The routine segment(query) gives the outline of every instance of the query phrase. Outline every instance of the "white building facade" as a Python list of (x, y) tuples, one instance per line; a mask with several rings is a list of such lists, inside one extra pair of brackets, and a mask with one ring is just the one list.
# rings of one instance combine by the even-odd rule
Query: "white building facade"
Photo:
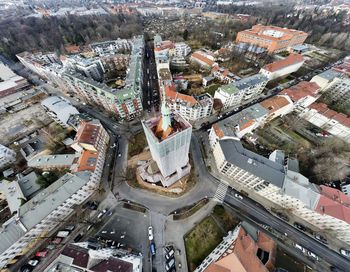
[(10, 164), (15, 162), (16, 160), (16, 152), (11, 149), (6, 147), (6, 146), (0, 144), (0, 169), (4, 167), (9, 165)]

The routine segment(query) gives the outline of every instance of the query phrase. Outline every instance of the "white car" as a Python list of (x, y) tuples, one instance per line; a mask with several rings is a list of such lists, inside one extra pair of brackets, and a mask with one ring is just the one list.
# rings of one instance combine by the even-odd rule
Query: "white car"
[(34, 267), (38, 265), (39, 261), (40, 260), (33, 259), (31, 260), (30, 261), (29, 259), (28, 264)]
[(121, 153), (118, 153), (118, 157), (121, 157)]
[(343, 256), (350, 257), (350, 250), (340, 249), (340, 252)]
[(240, 199), (243, 200), (243, 197), (240, 195), (236, 193), (235, 192), (235, 197)]
[(154, 238), (153, 235), (153, 228), (154, 227), (150, 226), (148, 228), (148, 237), (151, 242)]

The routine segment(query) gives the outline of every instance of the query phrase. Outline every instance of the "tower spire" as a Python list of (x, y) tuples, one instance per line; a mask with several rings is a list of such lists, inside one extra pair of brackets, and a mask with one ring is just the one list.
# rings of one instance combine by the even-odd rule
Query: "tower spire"
[(171, 127), (170, 112), (170, 110), (166, 103), (166, 98), (165, 89), (163, 86), (162, 93), (162, 104), (161, 108), (162, 120), (162, 130), (165, 131), (169, 128), (167, 127)]

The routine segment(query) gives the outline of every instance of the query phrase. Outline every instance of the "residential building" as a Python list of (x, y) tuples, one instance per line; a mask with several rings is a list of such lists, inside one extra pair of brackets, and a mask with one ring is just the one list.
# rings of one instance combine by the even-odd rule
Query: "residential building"
[(300, 116), (309, 122), (316, 126), (321, 128), (331, 134), (342, 139), (350, 144), (350, 118), (344, 114), (336, 112), (336, 111), (329, 109), (327, 105), (323, 103), (313, 103), (300, 114)]
[(290, 54), (290, 55), (283, 59), (275, 61), (262, 67), (259, 73), (260, 73), (266, 76), (269, 80), (269, 81), (274, 80), (278, 78), (284, 77), (292, 73), (297, 71), (304, 63), (304, 59), (302, 55), (298, 54)]
[(345, 57), (342, 63), (337, 65), (332, 68), (332, 69), (336, 71), (344, 74), (348, 76), (350, 76), (350, 56)]
[(215, 61), (215, 57), (214, 59), (213, 55), (209, 54), (206, 52), (200, 50), (193, 52), (190, 58), (191, 61), (196, 63), (203, 67), (210, 69), (213, 67), (218, 65)]
[(240, 106), (243, 101), (246, 100), (252, 99), (260, 95), (264, 89), (268, 81), (264, 75), (260, 74), (257, 74), (252, 76), (239, 80), (227, 85), (222, 86), (214, 93), (214, 98), (220, 99), (223, 104), (223, 108), (226, 109), (230, 107), (235, 107)]
[(87, 246), (87, 243), (77, 243), (66, 245), (65, 247), (58, 257), (43, 271), (46, 272), (51, 272), (56, 271), (58, 266), (66, 272), (84, 271), (89, 272), (111, 271), (116, 272), (142, 272), (142, 256), (136, 255), (121, 249), (114, 249), (106, 248), (92, 249)]
[(142, 124), (151, 153), (152, 157), (156, 164), (157, 169), (151, 171), (151, 168), (155, 169), (155, 166), (149, 167), (140, 174), (143, 179), (153, 183), (160, 182), (166, 187), (170, 186), (177, 181), (190, 173), (191, 167), (189, 163), (189, 149), (191, 140), (192, 128), (191, 124), (187, 121), (178, 113), (172, 113), (165, 100), (165, 94), (163, 94), (163, 100), (161, 110), (161, 116), (154, 117), (148, 120), (142, 121)]
[(57, 169), (69, 169), (76, 163), (78, 159), (78, 155), (74, 154), (58, 154), (56, 155), (38, 155), (28, 161), (28, 166), (34, 168), (45, 170), (45, 171)]
[(99, 121), (95, 119), (89, 122), (83, 121), (80, 125), (75, 137), (74, 141), (71, 147), (80, 153), (83, 150), (87, 150), (93, 152), (98, 152), (102, 150), (104, 146), (109, 140), (109, 136), (107, 132), (103, 127)]
[(13, 181), (3, 180), (0, 183), (0, 191), (4, 194), (10, 210), (11, 214), (17, 213), (19, 209), (22, 204), (22, 202), (26, 201), (26, 198), (23, 193), (17, 181)]
[(171, 111), (179, 114), (188, 121), (195, 121), (205, 117), (210, 116), (213, 106), (213, 99), (208, 93), (197, 96), (191, 96), (179, 93), (175, 91), (173, 86), (165, 87), (165, 92), (167, 104), (171, 110)]
[(137, 36), (132, 41), (132, 50), (126, 77), (125, 82), (125, 86), (121, 89), (115, 89), (79, 74), (74, 71), (70, 71), (64, 72), (62, 76), (68, 89), (84, 99), (87, 102), (96, 104), (103, 107), (107, 111), (111, 113), (116, 114), (118, 118), (130, 120), (141, 114), (142, 110), (142, 92), (141, 88), (143, 80), (142, 70), (144, 41), (142, 36)]
[(248, 133), (252, 133), (255, 129), (264, 124), (268, 115), (268, 110), (267, 110), (259, 104), (255, 104), (217, 123), (213, 124), (209, 134), (209, 140), (211, 147), (215, 144), (217, 140), (227, 137), (234, 137), (241, 138)]
[(15, 162), (16, 160), (16, 152), (9, 148), (5, 146), (0, 144), (0, 169), (5, 167)]
[(214, 66), (211, 72), (213, 76), (225, 84), (229, 84), (241, 79), (241, 78), (236, 75), (228, 70), (228, 69), (217, 66)]
[(267, 121), (271, 121), (273, 119), (278, 117), (283, 116), (293, 111), (294, 107), (293, 101), (292, 101), (288, 95), (277, 95), (269, 98), (261, 102), (260, 103), (261, 106), (265, 108), (268, 112)]
[(314, 82), (318, 84), (320, 86), (321, 90), (323, 90), (331, 85), (331, 83), (338, 79), (338, 78), (342, 77), (342, 73), (336, 71), (332, 69), (330, 69), (314, 76), (310, 81), (310, 82)]
[(285, 51), (290, 47), (303, 44), (309, 34), (301, 31), (273, 26), (266, 26), (258, 24), (254, 26), (250, 29), (241, 31), (237, 34), (236, 42), (241, 42), (259, 46), (267, 49), (269, 54)]
[(24, 89), (28, 87), (29, 85), (26, 79), (22, 77), (17, 75), (8, 67), (2, 63), (0, 61), (0, 98), (4, 97)]
[(114, 55), (120, 53), (126, 53), (126, 52), (131, 50), (132, 46), (132, 40), (122, 39), (118, 39), (116, 40), (93, 43), (89, 45), (89, 46), (95, 54), (99, 56), (103, 56)]
[[(227, 177), (242, 190), (248, 190), (253, 191), (258, 195), (266, 200), (265, 206), (270, 206), (276, 208), (277, 205), (297, 217), (301, 221), (312, 225), (320, 231), (332, 229), (332, 232), (338, 239), (350, 244), (350, 226), (348, 216), (341, 216), (343, 210), (348, 213), (347, 202), (343, 202), (344, 195), (337, 191), (329, 192), (308, 181), (308, 179), (299, 173), (299, 166), (297, 160), (290, 158), (285, 158), (284, 153), (280, 151), (276, 151), (270, 155), (269, 159), (264, 157), (244, 148), (237, 138), (231, 137), (226, 137), (216, 141), (213, 146), (213, 153), (218, 170)], [(338, 203), (330, 203), (330, 200), (336, 200)], [(326, 194), (328, 199), (322, 199)]]
[(73, 69), (87, 77), (100, 82), (103, 80), (104, 74), (104, 68), (102, 63), (100, 59), (98, 58), (85, 58), (80, 55), (70, 55), (72, 56), (61, 57), (61, 60), (64, 66), (68, 68)]
[(186, 57), (191, 51), (191, 49), (186, 43), (182, 42), (178, 42), (180, 43), (175, 43), (174, 46), (175, 46), (175, 50), (174, 55), (178, 57)]
[(202, 81), (202, 85), (205, 87), (212, 83), (213, 82), (215, 78), (211, 76), (206, 76), (208, 77), (203, 77)]
[(58, 56), (54, 53), (49, 53), (51, 52), (44, 53), (40, 52), (33, 54), (30, 53), (25, 51), (21, 53), (16, 55), (16, 56), (23, 65), (30, 70), (34, 72), (43, 78), (48, 79), (49, 77), (47, 73), (47, 66), (54, 64), (60, 63)]
[(93, 191), (90, 182), (90, 173), (86, 172), (82, 172), (74, 175), (68, 173), (23, 205), (19, 207), (18, 213), (3, 224), (3, 230), (0, 234), (1, 241), (0, 250), (0, 267), (2, 268), (17, 256), (22, 256), (31, 248), (40, 241), (41, 236), (48, 233), (62, 222), (66, 217), (74, 212), (74, 207), (82, 203), (87, 197), (91, 195)]
[(350, 107), (350, 77), (340, 77), (334, 79), (333, 83), (324, 90), (324, 95), (333, 102), (340, 106), (346, 107)]
[(41, 104), (46, 111), (46, 112), (50, 117), (54, 119), (54, 121), (64, 127), (68, 127), (68, 121), (71, 115), (79, 114), (78, 110), (73, 106), (70, 103), (70, 102), (62, 97), (56, 96), (50, 96), (42, 101)]
[(210, 254), (202, 263), (200, 266), (195, 269), (195, 272), (216, 272), (221, 271), (230, 272), (243, 271), (266, 272), (273, 271), (277, 248), (276, 244), (272, 238), (271, 238), (263, 232), (256, 229), (252, 226), (244, 222), (242, 224), (237, 226), (234, 231), (227, 236)]
[(287, 89), (283, 90), (280, 94), (289, 96), (292, 101), (293, 101), (295, 110), (300, 112), (309, 106), (316, 101), (319, 97), (318, 93), (320, 89), (320, 88), (317, 83), (314, 82), (302, 81), (297, 84)]

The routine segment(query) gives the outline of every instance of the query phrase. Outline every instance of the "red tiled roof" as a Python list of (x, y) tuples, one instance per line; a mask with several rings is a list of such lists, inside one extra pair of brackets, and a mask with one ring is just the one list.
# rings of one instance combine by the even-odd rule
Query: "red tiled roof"
[(350, 128), (350, 118), (344, 114), (336, 112), (336, 111), (329, 109), (327, 105), (323, 103), (314, 103), (309, 106), (309, 108), (316, 110), (319, 113), (330, 119), (333, 119), (337, 121), (341, 124)]
[(83, 171), (94, 171), (96, 167), (97, 157), (98, 159), (98, 153), (92, 152), (88, 150), (84, 150), (81, 155), (79, 159), (77, 164), (77, 168), (75, 170), (76, 172)]
[(75, 142), (89, 144), (93, 145), (95, 144), (99, 134), (100, 128), (100, 126), (95, 124), (93, 124), (83, 121), (80, 126), (78, 130), (75, 138)]
[(273, 72), (298, 63), (303, 62), (303, 56), (299, 54), (290, 54), (289, 56), (284, 59), (275, 61), (275, 62), (268, 64), (263, 67), (263, 69), (268, 71)]
[(314, 82), (302, 81), (297, 84), (289, 88), (282, 91), (281, 94), (285, 94), (289, 96), (294, 102), (298, 101), (303, 98), (307, 96), (315, 96), (318, 92), (320, 88), (317, 83)]
[(197, 52), (194, 52), (191, 56), (191, 58), (194, 58), (200, 60), (200, 61), (205, 63), (209, 66), (213, 66), (213, 65), (215, 62), (206, 57), (201, 54)]
[(62, 252), (61, 255), (67, 256), (73, 259), (73, 264), (78, 267), (83, 268), (87, 268), (88, 261), (89, 259), (89, 255), (87, 249), (86, 249), (72, 245), (69, 245), (65, 247)]
[(125, 261), (110, 257), (108, 260), (103, 260), (94, 266), (90, 268), (91, 271), (98, 272), (107, 272), (111, 271), (116, 272), (132, 272), (133, 270), (133, 264)]
[(283, 96), (278, 95), (267, 99), (261, 102), (260, 105), (269, 111), (270, 114), (290, 104), (290, 103), (287, 98)]
[(320, 187), (321, 189), (320, 194), (321, 192), (320, 198), (315, 209), (318, 213), (322, 214), (326, 214), (346, 222), (350, 224), (350, 198), (338, 190), (328, 187), (321, 185)]
[[(272, 271), (274, 267), (274, 261), (276, 249), (276, 245), (273, 240), (263, 233), (258, 231), (258, 239), (256, 243), (248, 233), (241, 226), (238, 236), (236, 240), (233, 244), (233, 252), (231, 248), (221, 256), (216, 262), (211, 264), (205, 271), (206, 272), (267, 272), (270, 270)], [(257, 256), (258, 247), (259, 248), (269, 253), (269, 257), (266, 263), (264, 265), (261, 261)]]
[(191, 107), (198, 103), (196, 99), (192, 96), (187, 95), (183, 94), (180, 93), (173, 90), (172, 86), (166, 86), (165, 88), (165, 92), (167, 99), (171, 99), (170, 100), (175, 102), (179, 99), (180, 100), (188, 103)]

